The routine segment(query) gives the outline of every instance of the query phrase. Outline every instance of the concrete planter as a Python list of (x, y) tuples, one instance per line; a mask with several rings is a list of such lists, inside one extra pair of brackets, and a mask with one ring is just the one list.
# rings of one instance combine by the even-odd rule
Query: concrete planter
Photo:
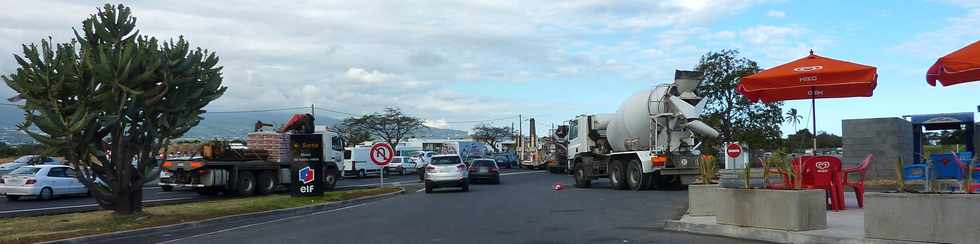
[[(745, 189), (745, 176), (744, 169), (725, 169), (719, 171), (719, 180), (720, 186), (726, 188)], [(762, 168), (752, 168), (750, 174), (749, 188), (758, 189), (766, 188), (764, 177), (764, 173)], [(776, 174), (769, 174), (769, 183), (781, 183), (782, 179), (780, 175)]]
[(719, 202), (717, 190), (721, 187), (717, 184), (711, 184), (709, 185), (689, 185), (688, 189), (689, 201), (689, 206), (687, 212), (688, 215), (693, 216), (711, 216), (715, 215), (717, 203)]
[(716, 214), (718, 224), (764, 228), (794, 231), (825, 229), (827, 220), (825, 191), (821, 190), (780, 190), (758, 189), (741, 189), (719, 188), (717, 192), (718, 202)]
[(980, 194), (932, 194), (910, 193), (865, 193), (865, 237), (872, 238), (926, 242), (949, 243), (977, 243), (980, 238), (980, 227), (977, 223), (980, 218)]

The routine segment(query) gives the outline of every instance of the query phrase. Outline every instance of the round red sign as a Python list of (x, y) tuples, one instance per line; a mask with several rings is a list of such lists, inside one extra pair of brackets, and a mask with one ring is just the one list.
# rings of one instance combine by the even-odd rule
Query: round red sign
[(738, 144), (732, 143), (728, 145), (726, 149), (726, 153), (729, 157), (734, 158), (736, 158), (740, 156), (742, 152), (742, 147)]
[(390, 163), (393, 158), (395, 153), (393, 149), (390, 144), (386, 143), (377, 143), (372, 146), (369, 152), (371, 161), (375, 164), (379, 166), (384, 166)]

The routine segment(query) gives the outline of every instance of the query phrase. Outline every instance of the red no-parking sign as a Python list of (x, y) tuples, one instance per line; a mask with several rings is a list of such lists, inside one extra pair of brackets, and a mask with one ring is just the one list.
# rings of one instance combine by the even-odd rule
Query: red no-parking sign
[(740, 156), (742, 152), (742, 148), (739, 144), (733, 143), (729, 144), (726, 149), (726, 153), (729, 157), (734, 158), (736, 158)]
[(379, 166), (385, 166), (389, 164), (392, 160), (395, 154), (394, 150), (390, 144), (381, 142), (383, 143), (377, 143), (372, 146), (370, 150), (370, 158), (373, 163)]

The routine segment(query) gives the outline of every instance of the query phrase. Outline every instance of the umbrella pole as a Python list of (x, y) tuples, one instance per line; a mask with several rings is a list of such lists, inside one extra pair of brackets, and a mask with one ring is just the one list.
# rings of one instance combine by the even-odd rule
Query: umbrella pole
[(811, 99), (811, 111), (813, 127), (812, 135), (813, 137), (813, 148), (812, 155), (816, 157), (817, 143), (816, 121), (815, 106), (815, 87), (811, 86), (811, 93), (810, 91)]

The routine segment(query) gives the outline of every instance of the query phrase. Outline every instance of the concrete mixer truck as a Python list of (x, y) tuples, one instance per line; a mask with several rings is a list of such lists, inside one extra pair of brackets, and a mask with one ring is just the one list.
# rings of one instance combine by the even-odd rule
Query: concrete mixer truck
[(713, 138), (718, 136), (718, 132), (700, 120), (700, 113), (707, 102), (693, 92), (699, 87), (703, 77), (699, 72), (677, 70), (674, 83), (658, 85), (651, 89), (637, 92), (625, 100), (616, 113), (592, 114), (578, 116), (569, 122), (567, 157), (574, 176), (576, 187), (585, 188), (590, 187), (593, 180), (608, 177), (613, 188), (618, 189), (645, 190), (658, 187), (691, 183), (698, 174), (700, 138), (708, 137)]

